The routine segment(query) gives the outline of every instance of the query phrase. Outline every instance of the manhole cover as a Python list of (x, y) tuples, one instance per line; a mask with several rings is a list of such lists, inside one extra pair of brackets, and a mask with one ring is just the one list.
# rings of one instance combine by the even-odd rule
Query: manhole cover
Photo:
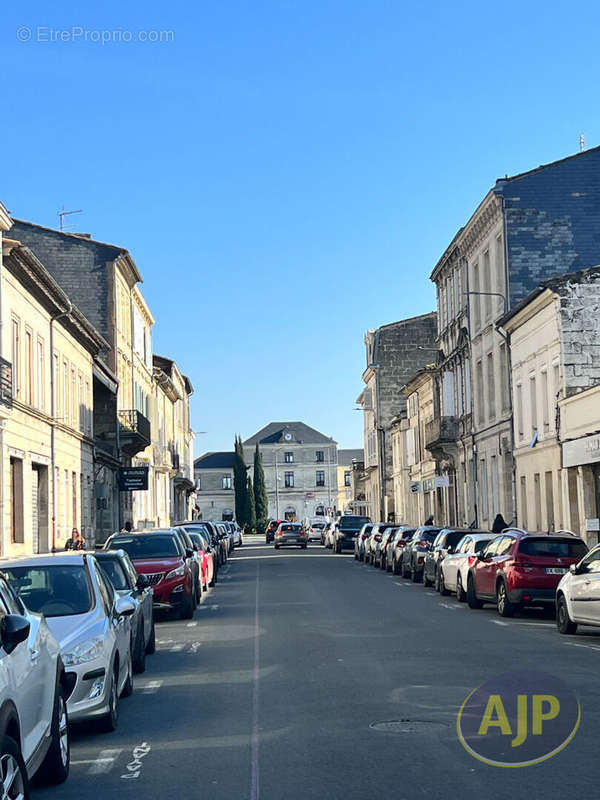
[(425, 733), (441, 731), (446, 729), (446, 724), (442, 722), (425, 720), (401, 719), (399, 720), (392, 720), (372, 723), (369, 727), (378, 732), (399, 734), (408, 733)]

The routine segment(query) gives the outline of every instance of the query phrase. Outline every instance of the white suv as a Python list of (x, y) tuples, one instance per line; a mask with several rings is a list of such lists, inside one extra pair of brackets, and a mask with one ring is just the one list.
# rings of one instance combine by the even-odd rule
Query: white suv
[(600, 626), (600, 544), (589, 551), (577, 564), (571, 565), (558, 584), (556, 595), (556, 619), (559, 632), (563, 634), (575, 634), (578, 624), (594, 626)]
[(28, 781), (38, 770), (46, 782), (56, 784), (64, 782), (69, 774), (70, 748), (67, 715), (67, 698), (69, 691), (58, 644), (47, 626), (43, 616), (28, 612), (1, 575), (0, 578), (0, 796), (10, 798), (28, 797)]

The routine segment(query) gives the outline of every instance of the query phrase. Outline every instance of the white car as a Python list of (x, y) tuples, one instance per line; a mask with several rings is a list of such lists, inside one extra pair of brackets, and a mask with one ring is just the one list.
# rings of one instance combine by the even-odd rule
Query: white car
[(135, 605), (131, 598), (118, 596), (92, 554), (72, 552), (2, 559), (0, 566), (9, 583), (29, 610), (44, 615), (49, 629), (59, 643), (67, 684), (71, 689), (67, 704), (69, 717), (72, 721), (97, 720), (104, 731), (114, 731), (118, 722), (118, 697), (130, 695), (133, 689), (130, 616), (135, 612)]
[(4, 579), (0, 576), (0, 797), (5, 798), (23, 798), (29, 796), (29, 779), (38, 772), (49, 783), (59, 784), (65, 781), (69, 773), (70, 747), (67, 708), (68, 687), (58, 645), (42, 616), (28, 612)]
[(556, 591), (556, 618), (558, 631), (563, 634), (575, 634), (578, 624), (594, 626), (600, 626), (600, 543), (592, 549), (576, 564), (570, 566), (568, 572), (561, 578)]
[(466, 591), (468, 571), (473, 559), (496, 534), (485, 532), (473, 531), (473, 533), (466, 534), (457, 544), (454, 552), (447, 554), (441, 563), (438, 590), (444, 595), (455, 591), (458, 601), (466, 602)]
[(241, 547), (243, 544), (243, 535), (242, 531), (238, 525), (234, 522), (234, 547)]

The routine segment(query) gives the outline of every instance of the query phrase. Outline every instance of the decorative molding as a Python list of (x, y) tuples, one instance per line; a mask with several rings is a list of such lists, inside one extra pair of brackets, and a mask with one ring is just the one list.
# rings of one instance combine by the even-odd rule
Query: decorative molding
[(500, 201), (497, 195), (491, 191), (476, 211), (459, 236), (457, 245), (462, 255), (467, 259), (471, 256), (473, 252), (489, 235), (492, 229), (502, 219), (502, 209)]

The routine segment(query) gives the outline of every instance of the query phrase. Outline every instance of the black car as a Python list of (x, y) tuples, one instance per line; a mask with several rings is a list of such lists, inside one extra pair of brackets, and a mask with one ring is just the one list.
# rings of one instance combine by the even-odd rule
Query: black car
[(405, 578), (410, 577), (413, 583), (418, 583), (422, 580), (425, 558), (426, 554), (431, 548), (435, 540), (441, 529), (440, 527), (424, 526), (420, 526), (416, 530), (411, 540), (404, 549), (402, 564), (402, 576)]
[(274, 541), (275, 533), (279, 525), (283, 521), (272, 519), (268, 524), (265, 533), (265, 540), (267, 544)]
[(450, 528), (446, 528), (441, 530), (433, 542), (432, 549), (426, 552), (423, 570), (423, 582), (425, 586), (435, 585), (437, 591), (439, 587), (440, 569), (441, 563), (447, 554), (454, 552), (454, 549), (460, 540), (471, 531), (466, 529)]
[(354, 515), (342, 515), (335, 525), (333, 537), (334, 543), (333, 548), (334, 552), (339, 554), (345, 549), (353, 550), (355, 545), (355, 540), (363, 526), (371, 521), (369, 517)]

